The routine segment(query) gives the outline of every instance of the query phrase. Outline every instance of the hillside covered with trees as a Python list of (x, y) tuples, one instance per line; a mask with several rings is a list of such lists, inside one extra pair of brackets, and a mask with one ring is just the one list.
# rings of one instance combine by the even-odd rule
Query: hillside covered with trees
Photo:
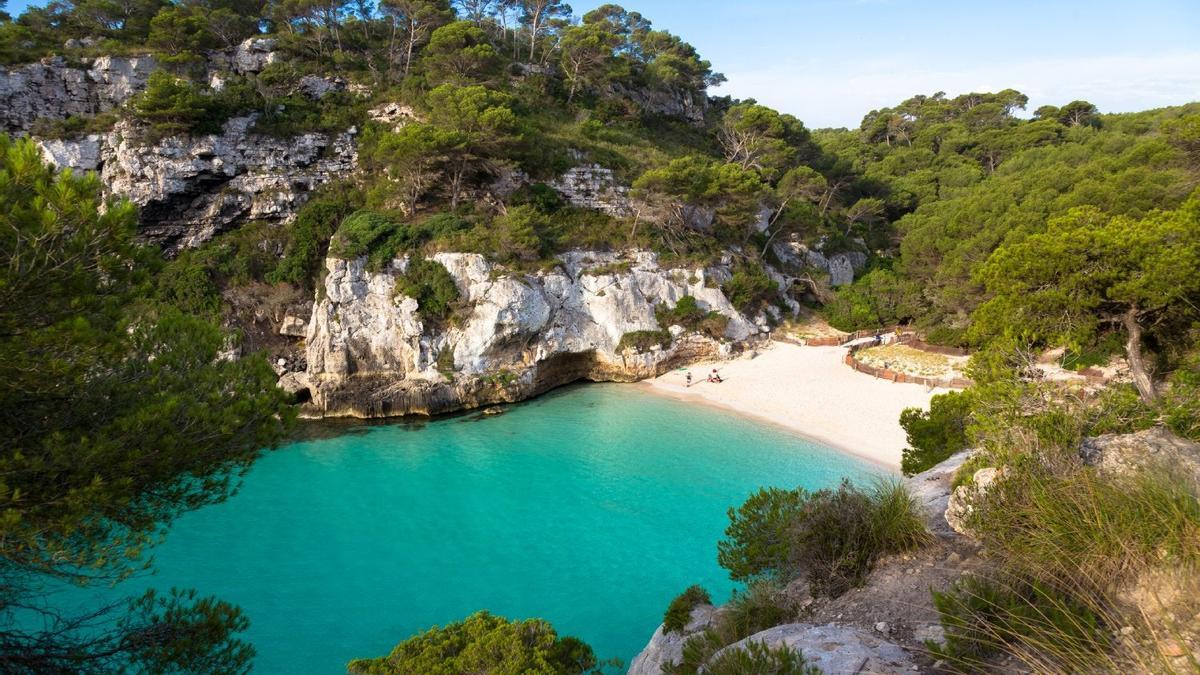
[[(404, 255), (413, 259), (400, 288), (433, 324), (453, 323), (460, 292), (436, 253), (477, 253), (508, 268), (533, 273), (556, 268), (565, 251), (652, 251), (665, 260), (702, 267), (726, 260), (732, 272), (719, 286), (737, 310), (772, 327), (816, 314), (843, 331), (907, 324), (934, 343), (971, 348), (973, 389), (937, 398), (931, 411), (906, 413), (906, 473), (919, 472), (967, 447), (983, 449), (968, 467), (1018, 466), (1041, 453), (1071, 454), (1084, 437), (1165, 426), (1184, 439), (1200, 437), (1200, 104), (1112, 115), (1083, 100), (1027, 110), (1028, 98), (1018, 91), (920, 95), (865, 115), (858, 129), (808, 129), (801, 120), (753, 101), (709, 96), (723, 78), (692, 46), (635, 11), (609, 4), (577, 17), (561, 0), (134, 0), (56, 0), (0, 20), (0, 61), (10, 73), (43, 61), (70, 69), (102, 56), (151, 55), (156, 69), (125, 103), (86, 114), (43, 118), (17, 132), (45, 142), (113, 133), (127, 153), (214, 133), (245, 117), (251, 139), (295, 139), (314, 134), (352, 135), (355, 170), (307, 186), (294, 217), (224, 221), (186, 245), (154, 238), (163, 210), (136, 209), (91, 176), (46, 167), (34, 141), (0, 142), (1, 353), (4, 451), (0, 455), (0, 615), (39, 615), (42, 630), (0, 626), (0, 671), (232, 672), (247, 669), (253, 650), (235, 638), (245, 622), (235, 607), (181, 592), (77, 616), (60, 616), (35, 602), (41, 583), (120, 579), (142, 564), (141, 550), (179, 513), (224, 498), (259, 451), (283, 440), (292, 416), (266, 362), (279, 340), (253, 328), (253, 315), (320, 294), (326, 258), (359, 259), (376, 271)], [(463, 663), (477, 664), (464, 635), (524, 645), (509, 662), (579, 673), (596, 665), (590, 649), (538, 622), (533, 632), (485, 614), (447, 628)], [(985, 543), (1007, 553), (1017, 604), (1106, 602), (1102, 565), (1086, 568), (1096, 585), (1066, 588), (1067, 559), (1086, 544), (1043, 561), (1061, 576), (1039, 576), (1020, 566), (1012, 534), (1032, 535), (1029, 521), (986, 531)], [(1013, 513), (1030, 513), (1057, 484), (1072, 487), (1081, 511), (1128, 505), (1052, 462), (1003, 494)], [(1033, 365), (1053, 347), (1061, 366), (1077, 370), (1123, 357), (1129, 382), (1084, 395), (1040, 380)], [(571, 200), (562, 178), (579, 166), (611, 171), (614, 199), (598, 208)], [(389, 658), (356, 662), (356, 672), (406, 672), (405, 659), (425, 665), (435, 632), (402, 644)], [(1129, 564), (1148, 567), (1156, 543), (1166, 537), (1181, 561), (1194, 563), (1196, 530), (1146, 533)], [(694, 297), (663, 316), (719, 337), (729, 321), (696, 307)], [(853, 502), (870, 514), (870, 499), (848, 489), (814, 498)], [(1185, 493), (1172, 492), (1155, 504), (1182, 505), (1189, 528), (1197, 521)], [(646, 350), (671, 338), (654, 330), (621, 345)], [(230, 65), (246, 49), (271, 56), (250, 70)], [(908, 551), (926, 538), (908, 531), (882, 552)], [(878, 552), (872, 550), (841, 586), (859, 583)], [(748, 578), (788, 566), (771, 559), (739, 575)], [(831, 259), (854, 260), (850, 278), (837, 277)], [(774, 495), (799, 511), (811, 494)], [(970, 599), (941, 599), (950, 614)]]

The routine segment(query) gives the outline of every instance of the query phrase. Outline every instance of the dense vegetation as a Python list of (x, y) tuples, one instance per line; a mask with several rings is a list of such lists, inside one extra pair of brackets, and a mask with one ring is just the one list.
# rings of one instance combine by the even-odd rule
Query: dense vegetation
[(158, 256), (134, 242), (136, 215), (128, 202), (101, 200), (97, 177), (55, 172), (44, 166), (36, 144), (0, 138), (0, 404), (0, 434), (6, 441), (0, 464), (0, 671), (8, 672), (241, 672), (247, 669), (254, 650), (235, 635), (248, 624), (235, 606), (190, 591), (150, 592), (119, 606), (87, 608), (75, 613), (51, 603), (43, 592), (55, 584), (105, 583), (142, 571), (146, 563), (142, 553), (180, 513), (224, 499), (259, 453), (280, 441), (291, 415), (263, 358), (219, 359), (228, 338), (215, 326), (155, 297)]
[(480, 611), (461, 622), (432, 628), (399, 644), (388, 656), (376, 659), (358, 659), (349, 663), (348, 672), (363, 675), (399, 675), (403, 674), (456, 675), (463, 673), (525, 673), (537, 675), (577, 675), (594, 672), (598, 663), (590, 647), (576, 638), (559, 636), (549, 624), (541, 620), (511, 621)]
[[(244, 671), (253, 651), (234, 635), (246, 622), (234, 607), (190, 593), (151, 594), (91, 616), (57, 615), (30, 590), (46, 580), (118, 579), (141, 567), (141, 549), (180, 512), (222, 499), (261, 449), (278, 442), (288, 418), (268, 367), (258, 358), (217, 359), (236, 338), (209, 323), (228, 313), (230, 288), (275, 284), (307, 295), (318, 285), (325, 256), (365, 257), (372, 270), (408, 258), (396, 292), (416, 300), (427, 322), (453, 321), (459, 292), (433, 254), (451, 250), (481, 253), (517, 269), (542, 270), (565, 248), (647, 248), (676, 261), (707, 263), (730, 253), (735, 270), (721, 290), (746, 313), (772, 312), (779, 289), (763, 267), (767, 263), (798, 281), (788, 292), (844, 330), (908, 323), (932, 341), (971, 347), (973, 389), (935, 398), (930, 410), (904, 413), (909, 442), (902, 469), (914, 474), (965, 448), (978, 449), (956, 481), (969, 486), (978, 467), (1005, 467), (1005, 478), (976, 507), (972, 523), (995, 565), (987, 573), (935, 598), (948, 631), (943, 658), (967, 670), (1002, 652), (1042, 671), (1121, 669), (1113, 629), (1165, 636), (1175, 627), (1163, 616), (1135, 616), (1119, 594), (1145, 574), (1197, 579), (1195, 485), (1177, 478), (1112, 479), (1079, 465), (1077, 449), (1084, 436), (1165, 426), (1180, 436), (1200, 440), (1200, 104), (1115, 116), (1078, 100), (1023, 113), (1029, 100), (1019, 92), (920, 95), (866, 115), (857, 129), (807, 130), (801, 121), (749, 100), (708, 99), (706, 88), (722, 79), (692, 46), (631, 11), (609, 4), (576, 18), (560, 0), (396, 0), (312, 3), (283, 0), (56, 0), (0, 21), (0, 63), (21, 65), (55, 53), (71, 63), (102, 54), (153, 53), (161, 67), (126, 107), (94, 117), (38, 121), (34, 134), (67, 138), (123, 125), (132, 142), (151, 144), (171, 135), (215, 132), (233, 116), (254, 115), (253, 131), (278, 136), (357, 129), (360, 171), (320, 190), (286, 228), (250, 222), (166, 263), (133, 243), (136, 215), (124, 202), (102, 203), (96, 179), (46, 170), (31, 143), (0, 142), (0, 255), (0, 357), (6, 450), (0, 457), (0, 613), (28, 612), (47, 617), (47, 630), (0, 629), (0, 671)], [(881, 556), (919, 546), (926, 538), (910, 497), (897, 486), (817, 491), (764, 489), (734, 511), (719, 557), (735, 579), (753, 581), (716, 625), (690, 641), (676, 672), (695, 672), (720, 648), (790, 616), (779, 602), (778, 584), (804, 575), (817, 593), (835, 595), (863, 581)], [(403, 642), (390, 657), (353, 664), (362, 673), (500, 668), (582, 673), (596, 665), (589, 649), (538, 621), (515, 623), (482, 614)], [(548, 183), (584, 161), (602, 164), (632, 189), (630, 214), (615, 215), (570, 207)], [(1124, 355), (1132, 381), (1096, 392), (1045, 380), (1037, 362), (1048, 348), (1064, 348), (1060, 365), (1077, 370)], [(832, 290), (827, 277), (772, 245), (784, 242), (824, 253), (861, 253), (867, 266), (852, 285)], [(215, 56), (252, 37), (271, 38), (284, 57), (255, 73), (209, 72)], [(806, 673), (802, 655), (756, 649), (707, 663), (708, 673), (753, 668)], [(659, 322), (722, 336), (726, 322), (687, 299), (659, 310)], [(671, 343), (669, 331), (627, 333), (621, 347), (644, 351)], [(349, 86), (321, 96), (307, 94), (303, 77), (336, 75)], [(692, 588), (667, 611), (674, 630), (705, 594)], [(399, 122), (372, 121), (366, 112), (384, 103), (406, 111)]]

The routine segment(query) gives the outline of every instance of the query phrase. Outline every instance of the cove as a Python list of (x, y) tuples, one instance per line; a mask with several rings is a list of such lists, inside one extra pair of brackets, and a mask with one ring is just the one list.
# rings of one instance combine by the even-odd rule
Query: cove
[(716, 562), (716, 545), (727, 522), (726, 511), (760, 486), (821, 488), (834, 485), (844, 477), (861, 481), (879, 469), (781, 430), (712, 408), (664, 398), (631, 385), (588, 385), (564, 388), (494, 416), (466, 415), (419, 423), (345, 426), (338, 436), (298, 442), (265, 455), (249, 472), (240, 491), (229, 501), (182, 516), (154, 552), (157, 572), (100, 592), (110, 597), (136, 594), (144, 588), (191, 587), (240, 605), (252, 622), (245, 637), (257, 647), (256, 673), (341, 673), (350, 658), (382, 656), (405, 637), (436, 624), (458, 620), (481, 608), (511, 618), (541, 617), (592, 645), (600, 658), (618, 657), (628, 664), (654, 632), (670, 599), (691, 584), (701, 583), (721, 602), (735, 586)]

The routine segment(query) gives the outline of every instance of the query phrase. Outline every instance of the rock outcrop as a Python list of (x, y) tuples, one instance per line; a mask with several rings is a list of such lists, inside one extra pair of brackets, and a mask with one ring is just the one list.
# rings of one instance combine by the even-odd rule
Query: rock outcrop
[(830, 286), (837, 287), (853, 283), (856, 274), (864, 269), (868, 258), (865, 253), (858, 251), (846, 251), (834, 253), (827, 256), (818, 251), (811, 249), (803, 243), (786, 241), (773, 244), (772, 249), (781, 261), (790, 266), (801, 268), (805, 267), (828, 273)]
[(815, 666), (825, 673), (872, 673), (882, 675), (898, 675), (912, 672), (914, 662), (905, 650), (867, 631), (849, 626), (794, 623), (774, 627), (755, 634), (718, 651), (712, 658), (717, 659), (728, 650), (745, 649), (751, 643), (758, 643), (773, 648), (786, 647), (801, 652), (807, 663)]
[(628, 671), (628, 675), (661, 675), (665, 666), (682, 662), (684, 642), (714, 625), (722, 610), (711, 605), (704, 604), (696, 607), (692, 610), (689, 621), (681, 632), (665, 632), (665, 625), (660, 625), (645, 648), (633, 660)]
[(631, 206), (627, 187), (618, 184), (611, 169), (595, 164), (587, 164), (572, 168), (549, 185), (560, 193), (572, 206), (597, 210), (618, 217), (629, 215), (631, 211)]
[(1084, 439), (1079, 453), (1085, 463), (1111, 475), (1126, 475), (1149, 470), (1162, 470), (1181, 473), (1200, 480), (1200, 444), (1180, 438), (1162, 426), (1130, 434), (1110, 434)]
[(219, 134), (169, 137), (149, 146), (136, 142), (136, 130), (123, 121), (110, 133), (71, 140), (39, 140), (45, 159), (59, 166), (99, 172), (106, 190), (139, 204), (143, 236), (172, 250), (199, 245), (224, 229), (249, 220), (289, 222), (314, 188), (354, 170), (358, 158), (353, 135), (349, 132), (335, 135), (308, 133), (284, 139), (253, 133), (253, 115), (229, 119)]
[[(730, 352), (734, 346), (757, 336), (760, 331), (734, 308), (718, 287), (730, 274), (728, 264), (706, 269), (672, 269), (660, 267), (656, 254), (645, 252), (615, 253), (573, 252), (564, 254), (555, 270), (527, 275), (506, 270), (475, 254), (443, 253), (432, 256), (454, 277), (463, 306), (458, 319), (445, 326), (433, 325), (422, 316), (416, 300), (395, 293), (396, 276), (406, 270), (407, 259), (394, 260), (386, 270), (369, 272), (365, 260), (327, 259), (327, 272), (307, 330), (307, 374), (312, 387), (309, 415), (375, 417), (409, 414), (431, 414), (521, 399), (576, 380), (632, 381), (660, 374), (674, 364)], [(671, 308), (684, 295), (694, 296), (701, 308), (720, 313), (729, 319), (723, 341), (691, 333), (673, 340), (668, 347), (639, 352), (620, 347), (626, 333), (668, 329), (659, 325), (654, 312), (661, 303)]]
[(154, 58), (149, 56), (123, 57), (99, 57), (80, 67), (70, 65), (64, 58), (56, 56), (38, 62), (0, 70), (0, 124), (7, 133), (26, 134), (38, 119), (59, 120), (74, 116), (90, 116), (116, 108), (143, 88), (149, 75), (157, 67)]

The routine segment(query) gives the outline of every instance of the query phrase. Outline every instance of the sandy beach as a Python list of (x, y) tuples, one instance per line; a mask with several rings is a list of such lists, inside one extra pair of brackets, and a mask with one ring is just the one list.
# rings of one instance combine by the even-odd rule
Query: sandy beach
[[(927, 408), (932, 397), (945, 390), (929, 390), (923, 385), (893, 383), (856, 372), (841, 363), (846, 349), (839, 347), (804, 347), (775, 341), (755, 357), (721, 362), (696, 364), (688, 368), (694, 377), (692, 387), (686, 387), (686, 371), (676, 370), (645, 383), (656, 392), (713, 404), (786, 427), (806, 437), (859, 456), (891, 469), (898, 469), (907, 438), (898, 421), (901, 410), (910, 407)], [(706, 376), (715, 367), (726, 381), (718, 384), (705, 382)]]

